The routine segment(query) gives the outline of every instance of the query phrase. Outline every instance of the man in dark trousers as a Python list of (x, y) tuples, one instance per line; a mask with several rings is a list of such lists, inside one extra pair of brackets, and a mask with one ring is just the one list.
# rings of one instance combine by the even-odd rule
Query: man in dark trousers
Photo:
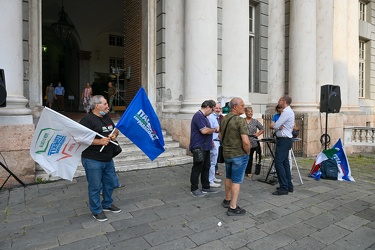
[(293, 111), (290, 107), (291, 101), (292, 103), (292, 98), (287, 95), (283, 95), (278, 101), (278, 105), (283, 109), (278, 120), (273, 124), (273, 129), (275, 129), (276, 138), (275, 161), (275, 167), (278, 179), (279, 185), (280, 185), (275, 192), (271, 193), (274, 195), (288, 195), (289, 192), (293, 192), (293, 185), (291, 175), (289, 159), (289, 150), (292, 148), (293, 140), (292, 141), (293, 136), (292, 134), (295, 121), (295, 116)]
[[(203, 197), (207, 193), (216, 193), (219, 191), (211, 190), (209, 180), (210, 158), (210, 151), (212, 148), (212, 133), (217, 132), (215, 128), (211, 128), (210, 123), (207, 117), (212, 113), (215, 106), (216, 102), (212, 100), (205, 100), (201, 105), (201, 109), (196, 112), (193, 117), (191, 123), (191, 130), (190, 143), (189, 150), (193, 153), (194, 159), (190, 180), (191, 184), (191, 193), (196, 197)], [(199, 177), (201, 178), (202, 190), (199, 189)], [(197, 157), (200, 155), (202, 157)]]

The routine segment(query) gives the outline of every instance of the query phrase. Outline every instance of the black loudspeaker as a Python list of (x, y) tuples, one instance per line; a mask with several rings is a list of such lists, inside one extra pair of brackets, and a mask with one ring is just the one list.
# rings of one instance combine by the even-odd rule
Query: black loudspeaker
[(341, 105), (340, 86), (334, 85), (323, 85), (321, 86), (320, 107), (320, 112), (333, 113), (337, 113), (340, 111)]
[(6, 107), (6, 100), (7, 94), (6, 90), (5, 77), (4, 70), (2, 69), (0, 69), (0, 107)]

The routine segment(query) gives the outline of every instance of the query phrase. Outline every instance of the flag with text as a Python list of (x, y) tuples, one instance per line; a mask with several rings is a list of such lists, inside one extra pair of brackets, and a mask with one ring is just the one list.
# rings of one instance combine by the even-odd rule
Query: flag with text
[(96, 136), (95, 132), (76, 122), (67, 117), (56, 112), (48, 108), (44, 108), (41, 115), (33, 136), (30, 151), (31, 157), (50, 175), (56, 177), (60, 177), (71, 181), (73, 178), (78, 165), (81, 159), (81, 152), (90, 146)]
[(140, 88), (115, 127), (136, 145), (152, 160), (156, 158), (165, 151), (163, 137), (160, 122), (143, 88)]

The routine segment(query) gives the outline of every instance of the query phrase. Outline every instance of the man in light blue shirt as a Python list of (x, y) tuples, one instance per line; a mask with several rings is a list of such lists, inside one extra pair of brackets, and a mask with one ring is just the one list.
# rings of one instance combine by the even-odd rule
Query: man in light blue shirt
[(283, 95), (279, 100), (278, 105), (283, 108), (282, 112), (279, 119), (272, 125), (275, 130), (276, 136), (275, 164), (278, 179), (280, 187), (276, 191), (271, 194), (276, 195), (286, 195), (290, 192), (293, 192), (293, 185), (291, 179), (291, 175), (289, 159), (289, 151), (292, 147), (293, 141), (292, 139), (293, 137), (292, 133), (295, 121), (295, 116), (293, 111), (290, 107), (291, 101), (292, 103), (292, 98), (287, 95)]
[(57, 87), (55, 87), (54, 94), (57, 101), (57, 105), (58, 105), (57, 111), (61, 111), (64, 112), (64, 98), (65, 90), (63, 86), (62, 87), (61, 82), (59, 82)]
[[(220, 144), (220, 140), (218, 136), (218, 133), (214, 132), (213, 135), (213, 146), (211, 150), (210, 151), (210, 164), (209, 177), (210, 187), (213, 188), (219, 187), (222, 185), (220, 184), (221, 180), (220, 179), (216, 179), (215, 176), (217, 160), (218, 156), (218, 152)], [(213, 113), (212, 113), (207, 117), (210, 123), (211, 127), (216, 129), (216, 131), (219, 131), (219, 116), (221, 109), (221, 104), (218, 102), (215, 107)]]

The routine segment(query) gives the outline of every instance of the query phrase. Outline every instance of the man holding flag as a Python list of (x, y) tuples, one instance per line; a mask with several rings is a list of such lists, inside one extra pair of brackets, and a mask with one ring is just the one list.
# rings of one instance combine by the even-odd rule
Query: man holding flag
[[(115, 141), (119, 133), (110, 117), (107, 114), (109, 111), (107, 100), (101, 95), (96, 95), (90, 99), (90, 107), (92, 111), (82, 118), (81, 122), (79, 123), (105, 137), (96, 137), (88, 148), (82, 152), (82, 156), (81, 160), (85, 171), (88, 184), (89, 206), (94, 218), (99, 221), (106, 221), (107, 217), (103, 211), (111, 211), (114, 213), (122, 212), (120, 208), (116, 207), (113, 203), (112, 193), (116, 185), (115, 180), (112, 176), (116, 176), (113, 158), (113, 151), (114, 145), (110, 142), (111, 140)], [(103, 199), (100, 203), (100, 194), (101, 190), (103, 195)]]

